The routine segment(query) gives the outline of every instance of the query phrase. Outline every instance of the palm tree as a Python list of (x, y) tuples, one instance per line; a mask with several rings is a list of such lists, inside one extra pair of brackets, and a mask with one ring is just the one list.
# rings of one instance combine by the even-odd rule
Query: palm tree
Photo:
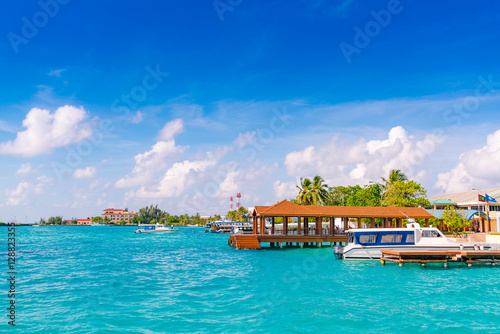
[(315, 176), (312, 183), (313, 201), (314, 205), (322, 205), (327, 201), (328, 195), (328, 187), (325, 183), (324, 179), (321, 177), (317, 175), (318, 176)]
[(328, 187), (325, 183), (323, 178), (317, 175), (312, 181), (308, 178), (300, 178), (300, 186), (297, 186), (299, 193), (297, 197), (297, 203), (304, 205), (323, 205), (327, 201), (328, 197)]
[(394, 169), (390, 171), (388, 179), (386, 179), (382, 177), (381, 178), (384, 182), (385, 183), (381, 185), (382, 189), (384, 192), (391, 188), (391, 187), (395, 182), (400, 181), (404, 181), (402, 182), (408, 181), (408, 180), (407, 176), (400, 170), (398, 169)]
[(295, 186), (299, 189), (299, 193), (297, 197), (297, 203), (300, 205), (309, 204), (310, 200), (310, 193), (309, 193), (311, 186), (311, 180), (308, 178), (300, 178), (300, 187), (299, 185)]

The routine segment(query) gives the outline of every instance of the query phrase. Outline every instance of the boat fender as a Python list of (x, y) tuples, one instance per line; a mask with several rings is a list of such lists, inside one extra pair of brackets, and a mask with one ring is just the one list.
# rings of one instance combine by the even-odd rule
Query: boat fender
[(460, 249), (461, 251), (465, 249), (464, 248), (463, 244), (460, 244)]

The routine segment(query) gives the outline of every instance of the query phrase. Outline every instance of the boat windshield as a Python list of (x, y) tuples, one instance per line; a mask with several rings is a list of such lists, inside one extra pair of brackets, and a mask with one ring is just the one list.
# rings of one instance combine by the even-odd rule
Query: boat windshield
[(437, 237), (441, 237), (441, 236), (437, 231), (433, 230), (423, 230), (422, 233), (422, 237), (429, 238)]
[(350, 235), (348, 242), (363, 245), (369, 246), (390, 245), (414, 245), (415, 243), (414, 231), (373, 231), (367, 232), (355, 232)]

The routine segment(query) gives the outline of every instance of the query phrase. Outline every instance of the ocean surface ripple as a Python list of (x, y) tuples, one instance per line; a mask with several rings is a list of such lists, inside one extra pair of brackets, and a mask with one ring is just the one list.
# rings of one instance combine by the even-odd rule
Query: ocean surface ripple
[[(234, 249), (227, 245), (228, 235), (204, 233), (203, 228), (183, 228), (175, 235), (135, 235), (133, 227), (17, 227), (17, 259), (16, 330), (21, 333), (314, 333), (322, 332), (369, 333), (498, 333), (500, 326), (500, 271), (499, 267), (451, 265), (447, 268), (437, 265), (407, 265), (400, 267), (390, 264), (382, 267), (378, 261), (335, 261), (331, 248), (250, 251)], [(0, 332), (11, 331), (4, 316)], [(2, 249), (6, 249), (7, 232), (5, 228)], [(7, 294), (3, 293), (3, 307), (8, 305)]]

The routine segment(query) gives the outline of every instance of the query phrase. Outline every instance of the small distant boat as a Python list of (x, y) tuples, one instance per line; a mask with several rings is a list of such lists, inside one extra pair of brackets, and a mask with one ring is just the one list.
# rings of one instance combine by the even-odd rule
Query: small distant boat
[(102, 223), (94, 223), (89, 226), (106, 226), (106, 224)]
[(174, 229), (173, 226), (169, 228), (162, 224), (149, 224), (139, 225), (139, 229), (135, 230), (135, 233), (145, 233), (164, 234), (172, 234), (178, 232), (178, 229)]

